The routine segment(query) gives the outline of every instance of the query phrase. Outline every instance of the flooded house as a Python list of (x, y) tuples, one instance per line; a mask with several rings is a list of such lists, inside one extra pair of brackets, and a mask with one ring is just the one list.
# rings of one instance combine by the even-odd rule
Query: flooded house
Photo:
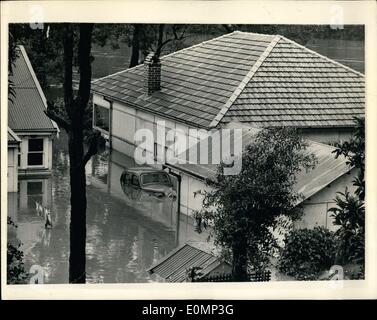
[[(18, 210), (22, 210), (31, 206), (35, 207), (36, 201), (44, 207), (50, 206), (51, 198), (51, 183), (49, 179), (52, 169), (52, 146), (53, 140), (59, 132), (57, 125), (51, 120), (47, 116), (44, 111), (47, 107), (46, 99), (34, 71), (26, 52), (23, 46), (18, 46), (18, 56), (14, 62), (13, 73), (8, 79), (13, 82), (15, 95), (8, 103), (8, 212), (13, 213)], [(15, 222), (17, 220), (13, 214), (9, 214)]]
[[(344, 190), (345, 186), (352, 185), (353, 172), (343, 160), (335, 161), (330, 142), (349, 139), (354, 129), (354, 117), (363, 117), (365, 92), (363, 74), (300, 45), (284, 36), (259, 34), (236, 31), (161, 57), (156, 57), (152, 54), (147, 57), (143, 64), (93, 81), (93, 126), (103, 133), (111, 148), (132, 157), (136, 147), (135, 134), (140, 129), (148, 129), (153, 133), (154, 143), (145, 147), (145, 152), (156, 161), (156, 165), (167, 170), (177, 179), (179, 187), (179, 212), (189, 215), (201, 206), (199, 191), (204, 187), (204, 180), (212, 168), (195, 165), (190, 168), (170, 164), (165, 161), (169, 146), (159, 144), (165, 137), (159, 137), (159, 127), (162, 123), (168, 129), (180, 130), (190, 139), (190, 129), (222, 129), (234, 123), (251, 128), (282, 126), (298, 128), (301, 134), (310, 140), (312, 151), (319, 156), (320, 162), (315, 173), (300, 177), (298, 189), (307, 192), (305, 200), (306, 209), (302, 226), (323, 225), (330, 227), (326, 210), (333, 201), (336, 192)], [(199, 140), (197, 136), (191, 138)]]
[(51, 173), (52, 165), (52, 143), (54, 138), (59, 131), (57, 125), (51, 120), (47, 116), (44, 112), (47, 107), (46, 99), (34, 71), (26, 52), (23, 46), (18, 46), (18, 56), (14, 64), (13, 73), (8, 79), (13, 82), (15, 96), (8, 103), (8, 126), (19, 139), (19, 151), (17, 156), (18, 176), (36, 176), (47, 175)]

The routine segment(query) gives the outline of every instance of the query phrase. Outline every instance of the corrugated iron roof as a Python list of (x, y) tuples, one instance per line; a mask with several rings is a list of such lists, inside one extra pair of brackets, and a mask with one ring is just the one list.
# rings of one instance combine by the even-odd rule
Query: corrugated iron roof
[(19, 56), (16, 60), (13, 70), (13, 75), (8, 78), (13, 81), (14, 85), (15, 96), (12, 101), (8, 101), (8, 125), (15, 131), (57, 131), (57, 129), (49, 118), (45, 114), (46, 104), (45, 99), (41, 91), (33, 70), (31, 66), (24, 48), (19, 45)]
[(201, 276), (208, 275), (213, 270), (221, 264), (220, 260), (203, 247), (203, 245), (199, 245), (194, 242), (187, 242), (187, 243), (173, 251), (151, 267), (148, 271), (151, 273), (155, 273), (164, 278), (170, 282), (183, 282), (187, 281), (187, 271), (191, 268), (196, 267), (200, 267)]
[[(309, 198), (352, 169), (346, 162), (345, 157), (339, 157), (335, 159), (334, 149), (336, 147), (308, 140), (308, 146), (304, 152), (315, 155), (317, 161), (314, 169), (307, 170), (303, 169), (297, 176), (296, 184), (294, 190), (303, 196), (299, 203)], [(217, 150), (217, 143), (212, 149), (212, 143), (207, 138), (208, 148), (208, 161), (210, 164), (195, 164), (187, 162), (189, 164), (181, 164), (177, 163), (172, 165), (168, 163), (167, 164), (179, 169), (201, 179), (213, 178), (216, 175), (218, 164), (211, 164), (212, 154), (220, 154), (220, 150)], [(256, 134), (261, 129), (248, 127), (242, 124), (232, 122), (224, 126), (231, 129), (238, 128), (242, 128), (242, 140), (236, 140), (230, 139), (232, 146), (230, 147), (233, 151), (233, 144), (242, 144), (242, 150), (253, 141)], [(200, 159), (200, 149), (199, 144), (191, 147), (184, 155), (178, 158), (189, 160), (188, 155), (197, 152), (197, 158)], [(202, 141), (205, 145), (206, 141)]]
[(97, 93), (139, 108), (198, 127), (209, 127), (228, 123), (233, 120), (256, 126), (270, 126), (323, 127), (344, 127), (353, 125), (353, 116), (364, 116), (364, 75), (314, 52), (290, 40), (280, 36), (255, 34), (237, 31), (176, 52), (161, 58), (161, 90), (148, 96), (144, 93), (143, 82), (143, 69), (142, 65), (93, 81), (92, 90)]

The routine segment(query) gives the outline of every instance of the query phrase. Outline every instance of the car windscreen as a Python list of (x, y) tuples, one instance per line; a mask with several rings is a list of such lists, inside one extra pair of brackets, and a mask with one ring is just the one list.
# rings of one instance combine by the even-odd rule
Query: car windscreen
[(142, 185), (153, 184), (157, 184), (170, 185), (170, 181), (169, 178), (167, 174), (163, 172), (155, 172), (151, 173), (146, 173), (141, 175), (141, 179)]

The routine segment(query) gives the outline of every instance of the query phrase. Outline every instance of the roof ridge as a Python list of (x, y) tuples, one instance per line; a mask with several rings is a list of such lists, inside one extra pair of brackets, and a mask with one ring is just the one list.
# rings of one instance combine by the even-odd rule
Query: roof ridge
[[(191, 46), (186, 47), (176, 51), (170, 53), (166, 55), (161, 56), (160, 59), (164, 59), (170, 56), (193, 48), (198, 47), (206, 43), (217, 40), (224, 37), (235, 33), (240, 32), (241, 31), (234, 31), (230, 33), (226, 33), (217, 37), (206, 40)], [(138, 68), (143, 66), (143, 62), (131, 68), (129, 68), (110, 74), (92, 81), (93, 84), (98, 81), (112, 76)]]
[(354, 73), (365, 78), (365, 75), (362, 73), (353, 69), (352, 68), (338, 62), (319, 53), (304, 46), (300, 44), (295, 41), (285, 37), (286, 36), (282, 36), (283, 39), (303, 49), (332, 63), (337, 65)]
[(238, 86), (234, 91), (223, 107), (210, 124), (210, 127), (216, 127), (239, 96), (246, 86), (250, 81), (259, 68), (281, 38), (281, 36), (275, 36), (270, 42), (264, 51), (260, 56), (256, 62), (254, 63), (249, 71), (245, 76)]
[(277, 34), (270, 34), (264, 33), (260, 33), (248, 31), (235, 30), (237, 31), (232, 32), (234, 33), (238, 33), (249, 34), (253, 35), (266, 36), (274, 37), (279, 36), (281, 37), (281, 35)]

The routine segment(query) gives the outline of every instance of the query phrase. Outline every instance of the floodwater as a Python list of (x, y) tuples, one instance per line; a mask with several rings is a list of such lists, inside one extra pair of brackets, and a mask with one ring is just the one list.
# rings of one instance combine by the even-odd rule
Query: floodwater
[[(125, 283), (162, 281), (154, 275), (150, 275), (146, 270), (152, 265), (175, 248), (189, 240), (205, 240), (206, 235), (198, 235), (193, 229), (193, 222), (185, 215), (179, 216), (177, 212), (177, 202), (165, 197), (163, 201), (151, 198), (139, 203), (129, 199), (122, 191), (119, 178), (124, 168), (135, 165), (132, 159), (115, 151), (107, 151), (95, 157), (87, 164), (87, 222), (86, 267), (88, 283)], [(25, 255), (24, 262), (27, 271), (34, 265), (41, 266), (44, 272), (44, 283), (68, 283), (70, 205), (69, 166), (66, 136), (61, 132), (60, 138), (54, 141), (53, 160), (54, 168), (51, 176), (47, 178), (19, 179), (19, 193), (8, 193), (8, 213), (17, 225), (17, 229), (9, 228), (8, 236), (11, 241), (18, 241), (22, 243), (21, 249)], [(36, 201), (51, 209), (53, 229), (44, 229), (45, 220), (36, 211)]]

